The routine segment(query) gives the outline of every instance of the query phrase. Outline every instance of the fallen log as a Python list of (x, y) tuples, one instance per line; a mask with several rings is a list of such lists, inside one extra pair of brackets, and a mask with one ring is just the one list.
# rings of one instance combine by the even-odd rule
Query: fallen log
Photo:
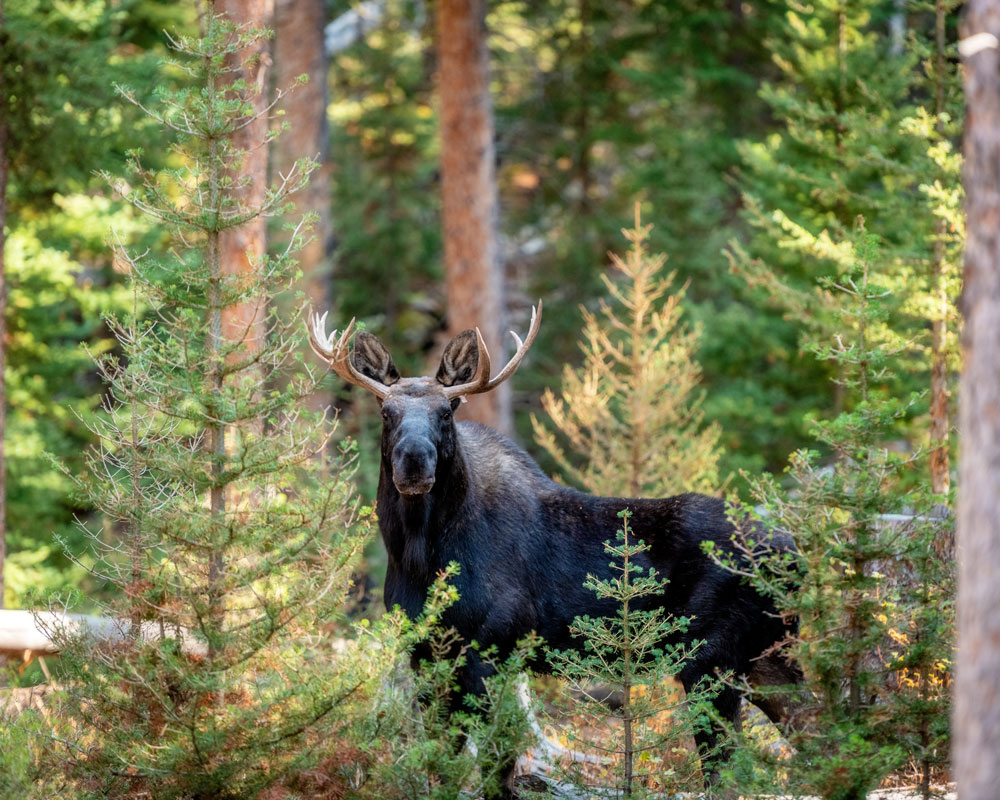
[[(11, 655), (24, 659), (26, 653), (34, 656), (57, 654), (61, 647), (60, 642), (67, 637), (84, 636), (103, 642), (127, 641), (131, 636), (131, 621), (99, 616), (50, 611), (0, 610), (0, 654)], [(148, 621), (140, 624), (139, 636), (144, 641), (155, 641), (161, 638), (179, 638), (183, 652), (194, 655), (204, 655), (207, 651), (207, 645), (184, 631), (167, 630), (165, 635), (157, 623)]]

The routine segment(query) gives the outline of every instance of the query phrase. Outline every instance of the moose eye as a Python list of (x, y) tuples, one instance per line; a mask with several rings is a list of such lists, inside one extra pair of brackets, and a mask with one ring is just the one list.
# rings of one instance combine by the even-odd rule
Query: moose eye
[(452, 416), (452, 412), (450, 408), (446, 407), (439, 411), (439, 417), (443, 423), (451, 420)]

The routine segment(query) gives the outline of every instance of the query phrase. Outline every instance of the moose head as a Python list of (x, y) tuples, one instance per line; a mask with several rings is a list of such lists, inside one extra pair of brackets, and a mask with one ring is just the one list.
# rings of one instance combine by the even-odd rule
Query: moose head
[(455, 455), (457, 443), (453, 412), (467, 396), (492, 390), (513, 375), (537, 335), (541, 319), (542, 305), (540, 300), (537, 309), (533, 307), (529, 331), (524, 341), (511, 330), (517, 347), (514, 355), (498, 374), (491, 378), (491, 358), (479, 329), (463, 331), (445, 347), (436, 375), (432, 376), (402, 378), (387, 348), (376, 336), (361, 330), (355, 335), (353, 350), (349, 346), (355, 323), (354, 319), (341, 334), (325, 332), (326, 315), (312, 314), (308, 338), (314, 352), (345, 380), (366, 389), (380, 400), (383, 422), (382, 445), (383, 463), (391, 469), (392, 481), (400, 495), (422, 496), (433, 489), (441, 465), (451, 463)]

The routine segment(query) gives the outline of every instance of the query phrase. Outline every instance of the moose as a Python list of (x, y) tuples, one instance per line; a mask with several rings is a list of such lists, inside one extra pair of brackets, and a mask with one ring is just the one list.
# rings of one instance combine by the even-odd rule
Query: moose
[[(453, 414), (465, 397), (492, 390), (512, 376), (537, 336), (543, 306), (539, 301), (524, 341), (512, 331), (517, 351), (495, 377), (491, 377), (491, 359), (479, 329), (463, 331), (445, 347), (435, 376), (402, 378), (387, 349), (375, 335), (359, 330), (350, 348), (353, 320), (342, 333), (325, 334), (326, 315), (312, 315), (309, 337), (313, 350), (342, 378), (374, 394), (382, 406), (381, 465), (377, 496), (378, 521), (389, 559), (384, 594), (387, 607), (399, 606), (414, 619), (422, 612), (429, 588), (440, 571), (452, 560), (461, 566), (454, 583), (460, 597), (444, 618), (466, 642), (474, 640), (504, 656), (526, 635), (536, 631), (550, 647), (565, 649), (581, 646), (568, 631), (576, 615), (602, 616), (615, 611), (583, 585), (588, 574), (606, 577), (611, 571), (603, 544), (620, 527), (619, 512), (630, 508), (633, 534), (650, 546), (638, 565), (668, 580), (665, 592), (649, 601), (670, 614), (691, 618), (685, 641), (702, 640), (678, 677), (688, 691), (703, 677), (730, 672), (752, 688), (796, 682), (799, 672), (775, 647), (790, 631), (767, 598), (705, 555), (702, 543), (710, 540), (721, 552), (737, 555), (732, 539), (734, 528), (722, 499), (691, 493), (659, 499), (595, 497), (550, 480), (523, 449), (493, 429), (472, 421), (455, 422)], [(491, 667), (471, 651), (458, 683), (462, 695), (480, 692)], [(741, 691), (730, 681), (713, 700), (720, 718), (738, 727)], [(786, 710), (773, 694), (747, 695), (774, 722), (782, 722)], [(721, 732), (718, 726), (695, 737), (703, 753), (713, 748)], [(718, 764), (702, 763), (709, 783)]]

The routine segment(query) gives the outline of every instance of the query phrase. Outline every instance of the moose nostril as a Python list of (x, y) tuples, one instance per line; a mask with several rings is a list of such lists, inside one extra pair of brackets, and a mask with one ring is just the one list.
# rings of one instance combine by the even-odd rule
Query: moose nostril
[(429, 443), (409, 440), (399, 442), (394, 450), (393, 461), (412, 467), (423, 465), (428, 465), (432, 467), (436, 465), (436, 450)]
[(428, 442), (410, 439), (404, 439), (397, 444), (393, 451), (392, 461), (394, 482), (400, 491), (427, 492), (433, 484), (436, 470), (437, 456), (436, 449)]

